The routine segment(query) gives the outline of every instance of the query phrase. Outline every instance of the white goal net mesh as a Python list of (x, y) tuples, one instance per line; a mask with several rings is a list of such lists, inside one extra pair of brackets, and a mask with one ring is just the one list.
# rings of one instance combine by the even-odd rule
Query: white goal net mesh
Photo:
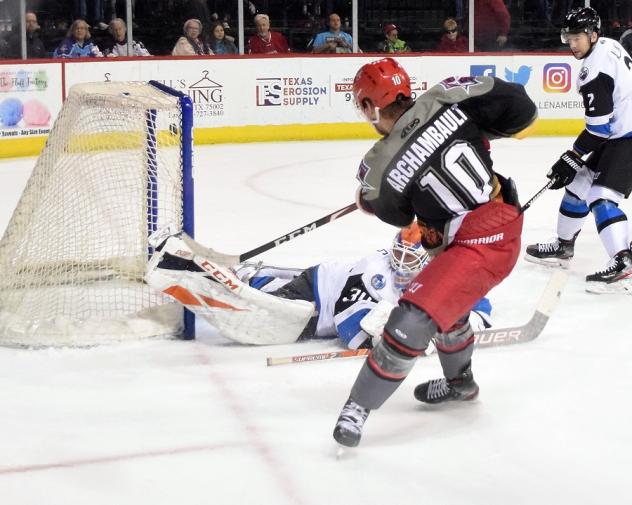
[(177, 305), (152, 292), (142, 281), (149, 252), (147, 234), (166, 223), (182, 224), (181, 112), (178, 99), (143, 83), (94, 83), (74, 86), (66, 100), (0, 243), (0, 344), (29, 346), (68, 345), (85, 345), (179, 333), (181, 329), (182, 311)]

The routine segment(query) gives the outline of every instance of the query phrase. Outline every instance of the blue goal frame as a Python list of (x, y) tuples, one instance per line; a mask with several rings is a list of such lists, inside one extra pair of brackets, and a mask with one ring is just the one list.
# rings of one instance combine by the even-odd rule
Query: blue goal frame
[[(155, 80), (149, 80), (150, 85), (165, 93), (178, 98), (181, 111), (181, 122), (180, 126), (181, 140), (182, 187), (182, 201), (183, 231), (194, 239), (194, 190), (193, 167), (193, 105), (190, 97)], [(149, 170), (149, 176), (147, 185), (148, 235), (155, 231), (157, 220), (157, 209), (158, 187), (155, 175), (155, 170)], [(146, 112), (147, 132), (147, 149), (148, 169), (155, 167), (157, 142), (155, 121), (156, 117), (156, 111), (151, 109)], [(182, 338), (186, 340), (195, 339), (195, 316), (191, 311), (184, 309), (184, 327)]]

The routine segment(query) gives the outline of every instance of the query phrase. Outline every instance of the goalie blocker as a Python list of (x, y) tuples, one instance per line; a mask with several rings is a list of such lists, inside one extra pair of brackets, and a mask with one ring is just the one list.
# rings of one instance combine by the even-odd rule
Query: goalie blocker
[(152, 234), (148, 240), (157, 249), (148, 264), (145, 280), (150, 287), (172, 298), (197, 315), (204, 318), (225, 336), (240, 343), (261, 345), (290, 343), (296, 340), (314, 313), (314, 304), (300, 300), (289, 300), (276, 297), (257, 290), (240, 281), (228, 268), (217, 264), (200, 254), (205, 249), (183, 232), (175, 234), (173, 229), (168, 227)]

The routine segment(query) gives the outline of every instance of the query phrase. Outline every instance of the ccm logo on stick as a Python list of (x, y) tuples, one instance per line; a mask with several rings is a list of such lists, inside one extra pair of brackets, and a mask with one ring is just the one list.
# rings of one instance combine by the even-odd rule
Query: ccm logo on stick
[(302, 228), (289, 233), (286, 235), (275, 240), (275, 245), (278, 245), (282, 243), (290, 240), (296, 237), (309, 232), (317, 228), (316, 223), (313, 223), (310, 225)]

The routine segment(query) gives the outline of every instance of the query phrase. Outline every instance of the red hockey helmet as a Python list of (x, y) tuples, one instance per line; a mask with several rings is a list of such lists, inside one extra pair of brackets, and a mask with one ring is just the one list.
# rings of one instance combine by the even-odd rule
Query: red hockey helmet
[(369, 99), (374, 106), (382, 109), (396, 101), (398, 95), (401, 94), (406, 97), (411, 97), (411, 91), (410, 78), (407, 73), (399, 63), (392, 58), (388, 57), (363, 65), (355, 76), (353, 84), (353, 94), (357, 106), (362, 110), (362, 104), (365, 99)]

